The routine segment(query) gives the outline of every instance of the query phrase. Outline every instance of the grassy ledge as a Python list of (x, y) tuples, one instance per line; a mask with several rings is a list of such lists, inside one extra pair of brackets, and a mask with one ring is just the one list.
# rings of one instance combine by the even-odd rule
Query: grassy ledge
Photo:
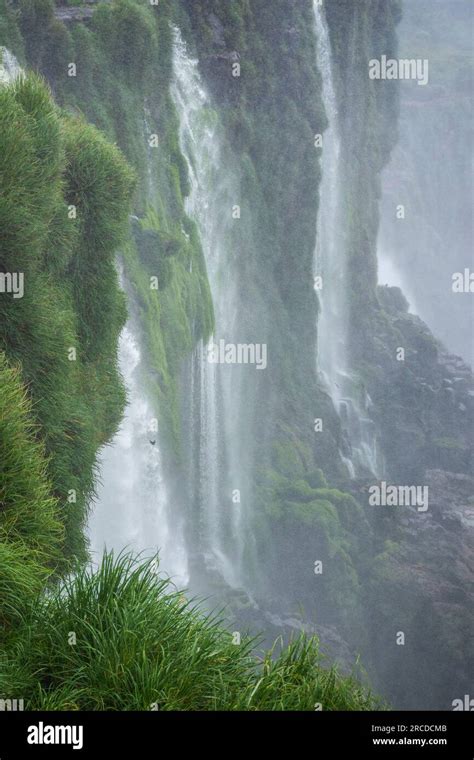
[(205, 615), (167, 580), (157, 576), (155, 558), (144, 562), (125, 554), (116, 557), (106, 554), (97, 573), (84, 567), (46, 596), (41, 596), (29, 606), (15, 639), (0, 661), (0, 694), (27, 694), (26, 710), (111, 710), (262, 711), (367, 710), (381, 708), (376, 699), (353, 678), (340, 676), (335, 668), (326, 668), (315, 638), (301, 636), (278, 652), (278, 645), (258, 658), (253, 652), (256, 642), (244, 636), (237, 646), (234, 635), (226, 630), (219, 616)]

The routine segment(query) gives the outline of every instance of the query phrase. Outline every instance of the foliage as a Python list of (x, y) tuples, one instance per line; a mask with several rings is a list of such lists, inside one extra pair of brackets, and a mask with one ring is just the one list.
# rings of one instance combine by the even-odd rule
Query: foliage
[(237, 645), (218, 616), (204, 616), (194, 603), (172, 588), (169, 581), (156, 576), (156, 560), (139, 563), (129, 555), (105, 555), (98, 572), (83, 568), (49, 595), (32, 604), (24, 619), (22, 634), (0, 660), (0, 693), (24, 693), (28, 709), (45, 710), (224, 710), (270, 711), (285, 710), (313, 711), (318, 701), (327, 710), (369, 710), (379, 705), (369, 692), (352, 677), (342, 677), (334, 668), (326, 669), (315, 638), (302, 636), (280, 651), (278, 646), (258, 659), (252, 652), (255, 641), (245, 636)]
[(31, 403), (23, 386), (19, 369), (10, 367), (3, 352), (0, 352), (0, 639), (10, 632), (12, 624), (17, 623), (27, 604), (37, 596), (61, 559), (61, 554), (64, 532), (59, 518), (56, 500), (52, 497), (43, 446), (35, 440), (36, 430), (31, 423)]
[[(21, 273), (24, 277), (24, 294), (21, 299), (5, 292), (0, 299), (0, 345), (9, 360), (21, 368), (21, 378), (33, 400), (32, 414), (48, 456), (48, 472), (66, 530), (65, 555), (86, 556), (83, 529), (87, 505), (93, 490), (93, 470), (98, 448), (112, 436), (120, 420), (125, 396), (116, 367), (117, 338), (125, 318), (124, 302), (113, 266), (113, 253), (123, 237), (134, 180), (121, 154), (94, 129), (76, 118), (61, 114), (43, 81), (31, 74), (0, 90), (0, 170), (4, 191), (0, 198), (0, 262), (4, 271)], [(70, 204), (76, 204), (77, 218), (69, 218)], [(68, 499), (74, 492), (76, 501)]]

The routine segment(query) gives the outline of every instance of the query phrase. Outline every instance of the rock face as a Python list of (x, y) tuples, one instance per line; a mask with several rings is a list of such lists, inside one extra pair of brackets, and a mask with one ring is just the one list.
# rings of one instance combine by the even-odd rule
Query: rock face
[(427, 512), (418, 512), (415, 507), (398, 507), (393, 518), (380, 518), (380, 512), (373, 515), (372, 524), (374, 533), (385, 538), (385, 548), (371, 564), (367, 579), (363, 579), (367, 602), (366, 609), (369, 637), (365, 645), (362, 637), (356, 644), (339, 626), (322, 624), (295, 610), (282, 611), (280, 599), (260, 601), (259, 606), (232, 604), (235, 625), (239, 630), (266, 631), (265, 646), (270, 647), (279, 635), (287, 642), (301, 631), (320, 637), (322, 653), (338, 664), (342, 672), (350, 673), (360, 653), (375, 690), (385, 695), (393, 708), (451, 710), (453, 701), (472, 691), (470, 675), (474, 670), (474, 649), (471, 618), (474, 607), (474, 477), (441, 470), (428, 470), (424, 477), (429, 490), (429, 506)]
[(472, 582), (474, 567), (474, 479), (466, 475), (430, 469), (425, 476), (429, 491), (429, 507), (426, 513), (420, 514), (411, 509), (401, 521), (404, 528), (404, 539), (401, 554), (404, 559), (404, 572), (411, 585), (415, 585), (423, 596), (432, 602), (434, 610), (448, 615), (453, 621), (460, 618), (463, 610), (474, 610), (474, 589)]
[(351, 673), (356, 665), (358, 654), (343, 637), (337, 627), (330, 625), (321, 625), (310, 620), (299, 611), (289, 609), (282, 612), (280, 599), (260, 601), (258, 606), (254, 604), (249, 604), (248, 599), (239, 599), (235, 598), (227, 609), (233, 626), (238, 630), (245, 631), (260, 638), (264, 631), (264, 638), (258, 648), (270, 649), (279, 638), (285, 645), (299, 636), (303, 632), (309, 636), (317, 636), (320, 642), (320, 651), (328, 667), (335, 664), (340, 672), (346, 674)]
[(94, 12), (95, 8), (69, 7), (63, 8), (56, 8), (54, 14), (57, 19), (65, 23), (76, 21), (79, 22), (83, 22), (91, 18)]
[[(98, 5), (110, 2), (110, 0), (84, 0), (82, 6), (67, 6), (57, 2), (57, 6), (54, 11), (54, 14), (57, 19), (65, 23), (76, 22), (85, 22), (91, 19)], [(82, 7), (85, 5), (93, 6), (95, 7)]]
[[(472, 689), (469, 678), (474, 669), (474, 653), (471, 618), (474, 607), (474, 588), (472, 582), (474, 570), (474, 478), (463, 474), (429, 469), (425, 479), (429, 489), (429, 507), (426, 513), (417, 512), (415, 508), (405, 508), (406, 514), (398, 514), (399, 538), (376, 563), (371, 587), (375, 603), (372, 611), (374, 622), (372, 630), (377, 632), (372, 642), (382, 680), (392, 684), (391, 696), (395, 704), (402, 703), (404, 708), (452, 709), (452, 701)], [(409, 692), (399, 685), (408, 681), (403, 673), (412, 671)], [(405, 635), (404, 644), (395, 644), (395, 637), (400, 631)], [(433, 669), (433, 656), (438, 652), (437, 667)]]
[[(287, 392), (285, 378), (274, 377), (272, 391), (283, 409), (291, 409), (291, 419), (284, 419), (285, 438), (258, 486), (262, 496), (256, 507), (269, 515), (269, 536), (261, 539), (260, 574), (269, 580), (266, 599), (278, 597), (280, 605), (261, 601), (255, 626), (286, 634), (298, 623), (291, 600), (298, 600), (322, 635), (332, 626), (369, 665), (377, 688), (401, 708), (448, 707), (467, 684), (468, 621), (465, 609), (469, 568), (464, 521), (469, 519), (469, 470), (472, 460), (472, 374), (462, 360), (448, 353), (420, 318), (409, 313), (407, 300), (398, 288), (377, 286), (377, 242), (381, 173), (397, 141), (398, 86), (386, 86), (360, 75), (375, 52), (397, 57), (396, 25), (402, 14), (399, 0), (333, 0), (325, 6), (331, 41), (342, 143), (340, 162), (344, 168), (345, 240), (348, 269), (347, 301), (350, 314), (350, 357), (367, 413), (365, 424), (375, 426), (385, 461), (385, 479), (401, 485), (429, 485), (430, 507), (427, 515), (409, 509), (372, 513), (358, 490), (367, 483), (348, 482), (333, 464), (346, 444), (339, 427), (308, 380), (313, 369), (284, 349), (285, 361), (300, 369), (309, 392), (293, 370), (291, 394)], [(286, 251), (283, 263), (257, 249), (254, 259), (270, 261), (292, 318), (291, 331), (297, 346), (312, 345), (305, 326), (311, 322), (304, 283), (310, 270), (303, 240), (288, 241), (297, 214), (300, 230), (311, 228), (307, 221), (309, 188), (295, 195), (296, 178), (288, 182), (294, 164), (299, 177), (311, 175), (307, 155), (296, 157), (294, 132), (290, 146), (278, 141), (293, 131), (271, 126), (272, 101), (280, 107), (302, 91), (288, 77), (300, 67), (307, 77), (314, 65), (314, 54), (296, 63), (293, 49), (284, 70), (270, 58), (273, 50), (290, 49), (295, 34), (305, 41), (304, 7), (313, 3), (286, 4), (284, 17), (279, 4), (268, 4), (250, 19), (241, 2), (242, 37), (228, 34), (230, 24), (220, 2), (209, 0), (203, 13), (192, 3), (188, 9), (205, 80), (228, 122), (233, 144), (244, 154), (249, 145), (256, 176), (270, 205), (272, 219), (282, 220)], [(331, 435), (310, 446), (314, 461), (305, 452), (308, 409), (317, 409)], [(272, 121), (279, 126), (316, 101), (317, 81), (284, 117), (280, 113)], [(328, 572), (314, 585), (310, 559), (327, 550)], [(241, 54), (243, 78), (232, 79), (232, 57), (237, 49)], [(267, 170), (280, 157), (292, 157), (284, 166), (284, 180)], [(326, 118), (322, 111), (309, 116), (315, 132), (324, 131)], [(313, 467), (322, 469), (328, 483), (312, 483)], [(269, 72), (262, 68), (260, 49), (268, 52)], [(359, 504), (354, 504), (334, 490), (350, 491)], [(405, 645), (395, 642), (398, 631), (405, 633)], [(289, 7), (298, 9), (301, 18), (290, 17)], [(273, 190), (281, 186), (287, 191), (281, 199)], [(318, 498), (310, 496), (313, 486), (320, 489)], [(275, 242), (280, 230), (279, 224), (271, 234)], [(320, 522), (311, 525), (312, 510)], [(358, 604), (357, 614), (350, 606), (351, 600)], [(293, 260), (290, 251), (298, 251), (298, 261)], [(278, 40), (271, 35), (272, 29), (278, 29)], [(265, 141), (259, 140), (264, 123)], [(331, 511), (330, 497), (338, 503)], [(265, 27), (259, 28), (265, 10)], [(259, 223), (267, 216), (260, 210)], [(301, 52), (300, 38), (294, 50)]]
[[(414, 50), (424, 50), (423, 57), (429, 58), (430, 82), (426, 87), (404, 83), (400, 88), (401, 104), (398, 144), (382, 176), (381, 223), (379, 242), (387, 260), (395, 265), (400, 285), (405, 290), (413, 309), (450, 350), (473, 362), (473, 339), (474, 307), (471, 293), (452, 291), (452, 275), (470, 266), (473, 239), (472, 216), (472, 176), (470, 160), (472, 149), (472, 86), (468, 63), (472, 55), (472, 4), (467, 0), (447, 3), (434, 0), (405, 0), (402, 19), (398, 30), (400, 58), (411, 57)], [(393, 211), (402, 197), (407, 200), (409, 211), (402, 224)]]
[(225, 27), (215, 13), (209, 13), (209, 24), (212, 35), (212, 40), (213, 44), (217, 47), (225, 47)]
[[(449, 353), (432, 334), (420, 318), (403, 310), (398, 288), (378, 287), (378, 297), (386, 318), (376, 322), (370, 355), (370, 367), (363, 370), (368, 391), (374, 403), (372, 414), (380, 433), (387, 464), (387, 474), (401, 482), (414, 483), (423, 479), (426, 470), (435, 468), (459, 472), (470, 472), (472, 467), (472, 431), (474, 407), (474, 388), (472, 371), (461, 358)], [(396, 361), (396, 353), (399, 346), (405, 349), (404, 361)]]

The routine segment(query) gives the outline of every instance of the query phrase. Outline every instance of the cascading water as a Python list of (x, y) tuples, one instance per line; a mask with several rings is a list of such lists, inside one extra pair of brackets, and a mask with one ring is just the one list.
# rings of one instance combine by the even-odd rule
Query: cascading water
[[(469, 2), (436, 3), (436, 14), (432, 13), (432, 3), (427, 0), (406, 0), (398, 33), (401, 58), (409, 58), (420, 48), (429, 61), (430, 78), (427, 86), (419, 86), (417, 81), (408, 80), (400, 82), (399, 140), (382, 175), (381, 219), (378, 240), (379, 283), (402, 288), (413, 312), (421, 318), (450, 351), (460, 355), (469, 363), (474, 364), (473, 330), (474, 312), (472, 293), (452, 290), (452, 274), (471, 268), (474, 231), (472, 212), (473, 183), (472, 164), (472, 78), (465, 62), (472, 56), (472, 14)], [(397, 212), (399, 205), (404, 206), (404, 218), (399, 218)], [(439, 36), (440, 24), (445, 29), (441, 40)]]
[[(207, 571), (218, 573), (227, 584), (235, 588), (243, 585), (242, 574), (246, 524), (244, 499), (232, 499), (233, 489), (245, 490), (242, 482), (245, 457), (239, 414), (243, 404), (242, 368), (209, 362), (209, 347), (217, 339), (213, 337), (209, 346), (200, 344), (195, 351), (192, 364), (192, 389), (191, 410), (195, 428), (194, 444), (197, 448), (196, 465), (195, 502), (199, 515), (199, 545)], [(216, 114), (201, 81), (197, 61), (190, 56), (179, 31), (175, 29), (173, 98), (179, 115), (181, 149), (187, 161), (191, 190), (186, 202), (187, 213), (197, 223), (206, 263), (216, 318), (216, 331), (228, 341), (235, 341), (238, 318), (237, 277), (231, 262), (232, 208), (239, 196), (238, 178), (223, 158), (223, 143)]]
[(321, 278), (322, 287), (317, 289), (321, 307), (318, 321), (317, 368), (339, 414), (347, 442), (347, 452), (340, 452), (351, 476), (355, 476), (358, 470), (368, 470), (374, 474), (380, 472), (380, 465), (375, 426), (367, 415), (371, 400), (365, 395), (360, 399), (356, 381), (348, 364), (348, 304), (350, 288), (347, 279), (346, 255), (344, 241), (344, 222), (341, 211), (341, 190), (344, 181), (340, 159), (340, 139), (338, 125), (337, 103), (333, 76), (329, 35), (323, 9), (319, 2), (314, 0), (314, 11), (317, 42), (317, 65), (321, 74), (323, 99), (329, 125), (323, 136), (322, 171), (314, 264), (315, 288), (319, 283), (316, 278)]
[(147, 163), (146, 170), (147, 182), (146, 187), (148, 202), (152, 203), (154, 201), (156, 194), (156, 186), (154, 178), (154, 149), (152, 146), (152, 141), (158, 137), (154, 134), (151, 128), (152, 118), (147, 99), (145, 99), (143, 106), (143, 116), (144, 138), (145, 142), (147, 145)]
[(149, 556), (160, 553), (159, 571), (168, 575), (178, 587), (185, 587), (189, 581), (187, 554), (183, 535), (183, 526), (176, 511), (171, 512), (164, 476), (156, 414), (144, 388), (142, 377), (142, 359), (136, 330), (130, 317), (121, 334), (119, 344), (119, 365), (127, 391), (128, 401), (120, 429), (111, 443), (102, 450), (99, 462), (100, 479), (95, 506), (89, 519), (88, 532), (93, 563), (100, 559), (104, 548), (118, 552), (126, 548)]
[(317, 226), (314, 275), (323, 279), (320, 297), (322, 307), (318, 323), (317, 365), (331, 391), (331, 396), (336, 401), (341, 399), (337, 380), (345, 365), (346, 299), (344, 295), (345, 269), (344, 251), (340, 239), (341, 230), (339, 216), (340, 161), (339, 163), (340, 145), (337, 127), (337, 110), (332, 71), (330, 44), (326, 25), (321, 8), (315, 1), (315, 11), (317, 42), (317, 64), (322, 77), (323, 99), (329, 124), (323, 138), (322, 165), (322, 179), (320, 191), (320, 203)]
[(6, 47), (0, 46), (0, 84), (7, 84), (12, 81), (21, 74), (22, 70), (16, 58)]

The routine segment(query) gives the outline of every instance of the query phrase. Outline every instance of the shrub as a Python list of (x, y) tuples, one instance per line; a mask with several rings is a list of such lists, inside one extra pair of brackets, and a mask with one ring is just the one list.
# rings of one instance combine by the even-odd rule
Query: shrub
[(0, 351), (0, 632), (8, 632), (12, 623), (20, 619), (27, 601), (38, 594), (60, 559), (63, 531), (59, 520), (56, 501), (51, 495), (43, 446), (35, 440), (35, 430), (31, 421), (31, 405), (21, 382), (19, 369), (9, 366), (4, 354)]
[[(15, 300), (8, 292), (0, 296), (0, 347), (10, 362), (21, 369), (21, 377), (33, 401), (31, 413), (48, 456), (48, 473), (66, 531), (65, 554), (85, 557), (84, 525), (86, 506), (93, 491), (93, 477), (97, 451), (117, 430), (124, 404), (124, 392), (117, 369), (117, 338), (126, 317), (124, 295), (119, 289), (114, 263), (115, 251), (126, 235), (135, 176), (116, 147), (83, 121), (63, 114), (53, 101), (49, 89), (37, 75), (29, 75), (0, 90), (0, 264), (4, 271), (24, 274), (24, 296)], [(77, 206), (77, 220), (68, 217), (68, 205)], [(76, 348), (76, 361), (69, 361), (69, 348)], [(70, 504), (67, 498), (72, 489), (76, 494), (76, 503)]]
[[(324, 669), (316, 638), (302, 636), (278, 653), (276, 647), (259, 659), (251, 652), (255, 641), (247, 637), (237, 646), (217, 615), (204, 615), (165, 579), (157, 577), (155, 560), (151, 559), (141, 563), (129, 555), (105, 555), (99, 571), (83, 568), (50, 595), (41, 597), (31, 609), (23, 634), (0, 664), (0, 693), (18, 693), (19, 683), (29, 709), (148, 710), (156, 703), (159, 710), (314, 710), (318, 701), (328, 710), (372, 709), (377, 703), (353, 677), (341, 677), (335, 669)], [(71, 643), (71, 632), (75, 633), (75, 643)]]

